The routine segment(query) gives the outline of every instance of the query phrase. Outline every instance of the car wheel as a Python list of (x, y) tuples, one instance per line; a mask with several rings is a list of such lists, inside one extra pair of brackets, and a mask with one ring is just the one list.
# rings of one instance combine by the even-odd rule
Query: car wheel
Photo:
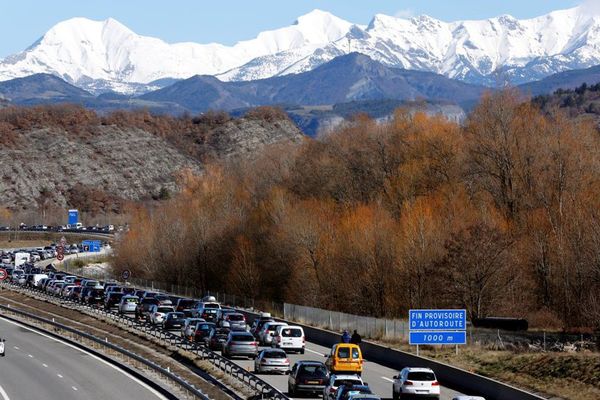
[(289, 383), (288, 385), (288, 396), (291, 396), (289, 397), (295, 396), (295, 391), (291, 385)]
[(300, 354), (305, 354), (305, 350), (303, 347), (300, 351)]
[(393, 389), (392, 394), (392, 396), (393, 400), (399, 400), (399, 398), (400, 398), (398, 393), (396, 393)]

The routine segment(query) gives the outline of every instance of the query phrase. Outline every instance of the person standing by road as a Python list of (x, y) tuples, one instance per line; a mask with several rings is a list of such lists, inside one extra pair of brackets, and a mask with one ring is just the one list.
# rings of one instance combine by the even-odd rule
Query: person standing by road
[(357, 330), (354, 330), (350, 340), (350, 344), (351, 343), (359, 345), (362, 341), (362, 339), (361, 337), (357, 332)]
[(346, 330), (345, 329), (341, 337), (342, 343), (350, 343), (351, 337), (348, 331)]

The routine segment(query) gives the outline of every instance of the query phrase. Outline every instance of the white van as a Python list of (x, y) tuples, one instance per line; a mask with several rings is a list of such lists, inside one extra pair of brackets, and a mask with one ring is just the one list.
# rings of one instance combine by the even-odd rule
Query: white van
[(14, 262), (15, 268), (27, 263), (30, 262), (30, 253), (22, 252), (18, 252), (14, 254), (15, 260)]
[(302, 327), (293, 325), (284, 325), (280, 326), (277, 326), (271, 345), (273, 347), (284, 349), (286, 351), (295, 351), (304, 354), (305, 350), (305, 335)]
[(48, 275), (46, 274), (36, 274), (33, 276), (32, 283), (34, 287), (39, 287), (39, 284), (42, 279), (48, 278)]

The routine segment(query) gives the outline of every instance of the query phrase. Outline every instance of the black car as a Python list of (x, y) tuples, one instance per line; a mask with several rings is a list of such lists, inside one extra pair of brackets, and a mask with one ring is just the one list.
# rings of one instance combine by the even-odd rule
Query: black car
[(166, 314), (162, 324), (164, 330), (173, 330), (180, 329), (183, 325), (185, 318), (184, 314), (180, 312), (170, 312)]
[(186, 298), (181, 298), (177, 301), (176, 306), (176, 311), (182, 312), (185, 310), (189, 310), (194, 309), (198, 302), (197, 300)]
[(91, 290), (87, 291), (83, 301), (88, 304), (91, 305), (95, 305), (102, 304), (104, 299), (104, 289), (92, 288)]
[(90, 291), (94, 289), (93, 287), (83, 287), (81, 291), (82, 292), (79, 292), (77, 300), (81, 302), (84, 302), (84, 300)]
[(298, 361), (293, 366), (288, 378), (288, 396), (295, 396), (300, 392), (317, 394), (323, 391), (329, 379), (329, 373), (327, 368), (324, 363), (316, 361)]
[(360, 394), (372, 394), (371, 389), (366, 385), (360, 385), (346, 384), (339, 387), (336, 392), (336, 400), (348, 400), (349, 395)]
[(208, 336), (204, 338), (204, 342), (205, 346), (212, 350), (222, 350), (223, 345), (227, 340), (229, 332), (229, 329), (217, 328), (212, 328)]
[(154, 298), (150, 297), (148, 298), (144, 298), (137, 304), (135, 312), (135, 318), (138, 319), (145, 319), (147, 316), (149, 309), (152, 305), (159, 305), (159, 301)]
[(201, 322), (197, 323), (194, 335), (194, 340), (195, 342), (204, 344), (204, 338), (208, 336), (213, 328), (215, 328), (215, 324), (211, 322)]
[(121, 293), (113, 292), (115, 293), (110, 293), (104, 302), (104, 309), (109, 310), (118, 305), (121, 299), (124, 295), (125, 294)]

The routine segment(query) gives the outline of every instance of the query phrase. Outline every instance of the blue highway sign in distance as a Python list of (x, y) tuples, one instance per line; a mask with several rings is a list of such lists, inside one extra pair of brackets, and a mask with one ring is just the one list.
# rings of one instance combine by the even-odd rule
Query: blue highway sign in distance
[(427, 332), (415, 331), (409, 331), (409, 341), (410, 345), (431, 345), (435, 344), (440, 345), (446, 344), (451, 345), (466, 344), (466, 331), (453, 332), (445, 331), (431, 331)]
[(466, 310), (453, 310), (449, 309), (435, 310), (409, 310), (409, 331), (426, 330), (466, 330)]

